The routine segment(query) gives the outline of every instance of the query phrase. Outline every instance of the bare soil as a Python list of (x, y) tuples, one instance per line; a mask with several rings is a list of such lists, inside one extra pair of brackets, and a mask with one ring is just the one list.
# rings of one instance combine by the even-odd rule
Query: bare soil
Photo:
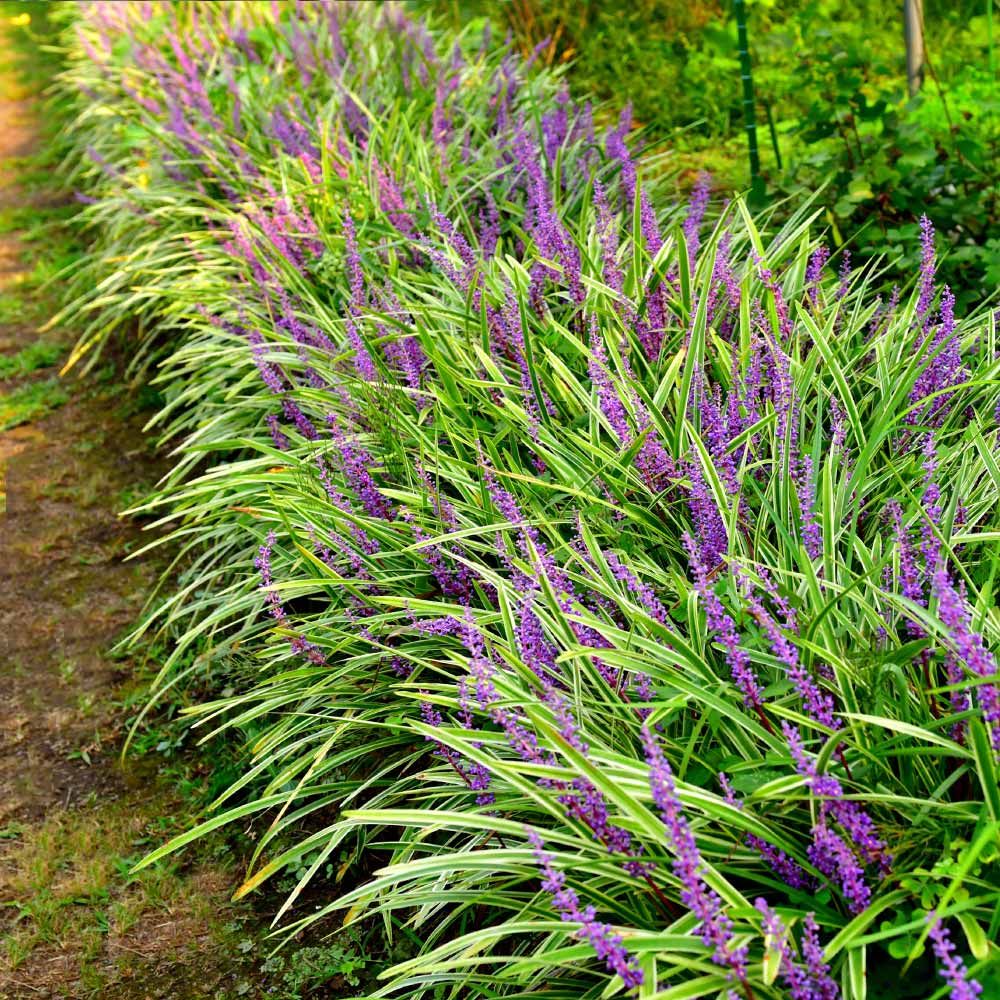
[[(0, 432), (0, 462), (5, 467), (6, 511), (0, 518), (0, 758), (0, 824), (40, 819), (55, 807), (70, 808), (95, 791), (121, 793), (126, 787), (101, 734), (107, 721), (87, 709), (122, 682), (125, 672), (104, 656), (113, 641), (138, 612), (153, 569), (146, 564), (126, 564), (123, 558), (140, 531), (117, 516), (113, 505), (128, 485), (155, 478), (157, 466), (136, 423), (117, 420), (110, 391), (69, 384), (70, 402), (41, 419)], [(0, 211), (27, 201), (10, 161), (30, 156), (36, 143), (33, 106), (10, 77), (0, 79)], [(0, 292), (16, 292), (31, 269), (19, 232), (0, 234)], [(14, 323), (0, 328), (0, 353), (14, 355), (39, 337), (34, 325)], [(0, 383), (4, 395), (39, 377), (34, 374)], [(92, 764), (69, 758), (85, 749)]]

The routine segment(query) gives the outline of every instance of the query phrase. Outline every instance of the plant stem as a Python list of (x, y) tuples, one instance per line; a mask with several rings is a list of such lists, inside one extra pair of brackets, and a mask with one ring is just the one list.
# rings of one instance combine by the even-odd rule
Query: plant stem
[(996, 70), (994, 49), (993, 26), (993, 0), (986, 0), (987, 16), (988, 50), (989, 69), (991, 77), (995, 79)]
[(922, 85), (924, 69), (924, 54), (922, 12), (922, 0), (904, 0), (904, 26), (906, 47), (908, 88), (910, 97), (916, 96)]
[(745, 0), (734, 0), (734, 13), (737, 27), (743, 98), (742, 99), (745, 127), (747, 133), (751, 183), (751, 188), (760, 188), (760, 165), (755, 116), (755, 97), (750, 56), (747, 39), (746, 6)]
[(765, 101), (764, 106), (777, 168), (780, 172), (782, 169), (782, 163), (777, 135), (772, 113), (770, 101)]

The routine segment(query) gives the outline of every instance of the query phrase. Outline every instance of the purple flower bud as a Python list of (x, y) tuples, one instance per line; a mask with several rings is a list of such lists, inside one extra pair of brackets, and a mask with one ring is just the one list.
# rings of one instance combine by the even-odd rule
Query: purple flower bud
[(934, 952), (941, 965), (939, 973), (945, 980), (950, 988), (949, 1000), (975, 1000), (983, 991), (982, 985), (968, 976), (968, 972), (961, 958), (955, 954), (956, 948), (947, 930), (935, 913), (932, 909), (927, 918), (930, 925), (929, 934), (931, 938)]
[(814, 915), (810, 913), (806, 915), (802, 946), (804, 964), (800, 964), (796, 959), (789, 933), (780, 917), (761, 897), (755, 901), (755, 907), (764, 917), (762, 926), (764, 933), (772, 939), (771, 948), (776, 948), (780, 955), (780, 969), (784, 983), (788, 986), (790, 1000), (837, 1000), (839, 993), (837, 985), (829, 976), (829, 970), (822, 960), (822, 951), (816, 937), (816, 925)]

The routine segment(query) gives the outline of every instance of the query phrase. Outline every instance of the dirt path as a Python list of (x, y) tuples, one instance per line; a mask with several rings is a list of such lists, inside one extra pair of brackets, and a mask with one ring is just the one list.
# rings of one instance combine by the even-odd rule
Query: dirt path
[(131, 876), (131, 865), (175, 828), (164, 818), (184, 812), (177, 792), (155, 776), (155, 765), (120, 765), (120, 736), (130, 708), (133, 664), (111, 660), (107, 651), (139, 612), (156, 570), (150, 563), (123, 561), (141, 532), (115, 514), (162, 470), (141, 431), (141, 416), (113, 377), (60, 381), (57, 372), (72, 339), (72, 331), (41, 339), (37, 329), (54, 310), (55, 293), (37, 290), (51, 247), (22, 231), (59, 214), (52, 195), (25, 185), (39, 141), (37, 104), (18, 82), (8, 41), (0, 34), (0, 818), (0, 1000), (43, 997), (174, 998), (258, 996), (242, 979), (236, 943), (245, 914), (226, 903), (236, 875), (224, 862), (194, 859)]
[[(103, 748), (87, 709), (125, 678), (103, 655), (124, 626), (134, 620), (149, 582), (150, 568), (121, 561), (138, 530), (116, 518), (114, 508), (130, 485), (153, 478), (156, 466), (133, 422), (122, 422), (102, 404), (110, 394), (68, 383), (41, 404), (51, 413), (0, 432), (0, 460), (6, 467), (6, 513), (0, 520), (0, 746), (0, 824), (41, 817), (57, 805), (67, 809), (92, 792), (106, 792), (121, 783), (114, 767), (93, 765)], [(9, 165), (11, 157), (25, 157), (34, 150), (29, 104), (11, 99), (8, 81), (0, 107), (0, 155), (3, 159), (0, 211), (25, 207), (26, 197)], [(9, 303), (23, 297), (23, 315), (30, 319), (36, 305), (22, 289), (30, 283), (32, 262), (17, 231), (0, 234), (0, 293)], [(0, 327), (0, 351), (8, 358), (23, 358), (39, 340), (34, 323), (13, 321)], [(9, 401), (31, 387), (57, 385), (54, 365), (0, 381), (0, 393)], [(9, 405), (0, 409), (11, 423), (20, 417)], [(77, 756), (85, 750), (92, 761), (90, 766)]]

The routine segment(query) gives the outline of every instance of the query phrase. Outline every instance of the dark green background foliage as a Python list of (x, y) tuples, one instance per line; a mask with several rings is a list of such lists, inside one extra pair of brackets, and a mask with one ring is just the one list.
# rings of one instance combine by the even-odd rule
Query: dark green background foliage
[[(885, 253), (894, 264), (889, 280), (903, 280), (914, 271), (919, 216), (926, 212), (951, 248), (940, 272), (964, 305), (980, 301), (1000, 283), (1000, 226), (997, 161), (1000, 156), (1000, 86), (990, 69), (987, 0), (925, 1), (925, 45), (930, 67), (922, 94), (912, 100), (907, 97), (902, 5), (874, 0), (765, 0), (748, 4), (760, 147), (768, 200), (781, 213), (785, 196), (797, 205), (803, 191), (821, 188), (833, 242), (867, 258)], [(482, 0), (418, 0), (415, 7), (456, 23), (491, 17), (496, 31), (511, 31), (518, 46), (527, 53), (548, 36), (541, 59), (566, 66), (575, 87), (607, 100), (615, 109), (630, 99), (649, 143), (665, 148), (685, 187), (699, 170), (710, 170), (718, 187), (734, 191), (749, 187), (735, 25), (728, 0), (637, 0), (629, 5), (590, 0), (513, 0), (503, 5)], [(1000, 18), (994, 9), (994, 41), (1000, 40)]]

